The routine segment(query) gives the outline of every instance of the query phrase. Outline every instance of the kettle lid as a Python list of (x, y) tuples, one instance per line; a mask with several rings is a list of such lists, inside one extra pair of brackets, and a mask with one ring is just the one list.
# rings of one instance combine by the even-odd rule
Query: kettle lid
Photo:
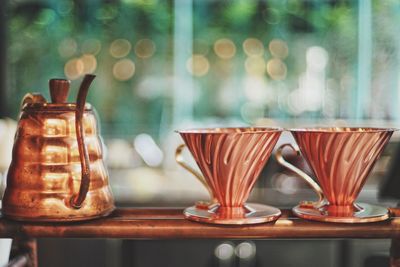
[(49, 87), (51, 99), (52, 103), (56, 103), (60, 104), (62, 103), (66, 103), (67, 100), (70, 87), (70, 81), (65, 79), (50, 79), (49, 82)]
[[(66, 79), (59, 78), (49, 79), (49, 87), (51, 102), (47, 102), (45, 97), (39, 93), (29, 93), (25, 95), (22, 101), (21, 106), (22, 110), (31, 111), (40, 110), (53, 111), (51, 110), (60, 111), (76, 111), (76, 103), (67, 103), (68, 96), (70, 87), (70, 81)], [(90, 110), (92, 109), (90, 104), (86, 102), (85, 110)]]

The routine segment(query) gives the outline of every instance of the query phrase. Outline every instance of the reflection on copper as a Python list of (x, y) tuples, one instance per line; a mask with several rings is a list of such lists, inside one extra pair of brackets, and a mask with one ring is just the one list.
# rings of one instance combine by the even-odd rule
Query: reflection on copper
[(245, 204), (248, 197), (262, 169), (266, 163), (282, 131), (278, 129), (268, 128), (216, 128), (212, 129), (187, 130), (179, 132), (201, 171), (202, 175), (192, 171), (186, 164), (182, 164), (181, 154), (182, 146), (178, 147), (177, 161), (196, 176), (207, 188), (211, 195), (211, 203), (204, 208), (204, 203), (198, 206), (188, 208), (185, 212), (186, 217), (193, 220), (213, 223), (232, 224), (257, 223), (274, 220), (279, 217), (280, 211), (275, 208), (258, 204)]
[(276, 221), (275, 225), (280, 226), (289, 226), (293, 225), (293, 220), (285, 219), (280, 219)]
[[(306, 180), (321, 197), (320, 202), (305, 202), (294, 208), (294, 212), (300, 217), (323, 221), (356, 223), (354, 222), (368, 222), (384, 220), (388, 218), (388, 209), (361, 203), (354, 203), (375, 163), (381, 154), (393, 133), (394, 129), (378, 128), (344, 128), (336, 127), (330, 128), (296, 129), (291, 130), (301, 152), (316, 176), (318, 184), (314, 183), (303, 171), (285, 161), (281, 155), (281, 149), (277, 150), (277, 159), (283, 165), (296, 173)], [(281, 148), (288, 145), (284, 144)]]
[[(99, 136), (95, 113), (90, 105), (84, 105), (84, 96), (77, 104), (65, 103), (66, 97), (60, 97), (69, 86), (65, 81), (56, 79), (50, 83), (52, 94), (53, 103), (47, 103), (43, 97), (39, 97), (28, 94), (23, 102), (23, 106), (14, 142), (12, 162), (9, 169), (7, 179), (7, 186), (2, 204), (2, 213), (9, 218), (18, 220), (39, 221), (68, 221), (83, 220), (108, 215), (114, 208), (113, 198), (109, 186), (107, 170), (103, 162), (101, 138)], [(76, 118), (76, 110), (80, 110), (78, 115)], [(76, 125), (80, 129), (76, 132)]]
[(44, 125), (45, 130), (44, 135), (47, 136), (65, 136), (66, 134), (66, 122), (65, 120), (55, 119), (49, 118), (44, 121), (45, 127)]

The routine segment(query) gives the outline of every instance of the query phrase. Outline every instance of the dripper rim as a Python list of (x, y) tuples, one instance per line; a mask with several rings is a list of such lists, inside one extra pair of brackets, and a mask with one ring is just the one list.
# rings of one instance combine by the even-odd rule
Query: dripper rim
[[(277, 127), (213, 127), (215, 128), (212, 127), (208, 128), (197, 128), (178, 130), (173, 131), (180, 134), (182, 133), (195, 134), (230, 134), (234, 133), (239, 134), (252, 134), (257, 133), (278, 132), (283, 132), (284, 130), (283, 128)], [(236, 131), (238, 130), (246, 130), (244, 131)]]
[(292, 132), (301, 132), (322, 133), (369, 133), (386, 132), (390, 132), (399, 131), (400, 129), (395, 128), (373, 127), (305, 127), (303, 128), (288, 128), (287, 131)]

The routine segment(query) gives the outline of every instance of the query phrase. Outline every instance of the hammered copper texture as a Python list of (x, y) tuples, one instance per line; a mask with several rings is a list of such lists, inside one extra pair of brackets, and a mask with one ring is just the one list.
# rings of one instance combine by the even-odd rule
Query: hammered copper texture
[(79, 192), (81, 184), (81, 162), (76, 133), (75, 118), (76, 105), (68, 103), (26, 103), (21, 113), (14, 142), (12, 160), (7, 177), (7, 185), (2, 204), (2, 213), (11, 219), (37, 221), (69, 221), (89, 219), (109, 214), (114, 208), (113, 197), (109, 185), (108, 173), (103, 161), (103, 151), (102, 140), (99, 135), (95, 113), (91, 107), (87, 105), (83, 115), (83, 125), (85, 144), (89, 155), (90, 173), (90, 181), (89, 190), (80, 208), (72, 208), (70, 202), (71, 198)]
[(388, 142), (393, 132), (393, 129), (355, 128), (323, 128), (321, 129), (299, 129), (291, 131), (299, 147), (302, 154), (313, 171), (330, 205), (337, 206), (352, 206), (360, 192), (374, 164), (381, 154), (385, 146)]
[(215, 198), (222, 207), (241, 207), (247, 199), (259, 175), (267, 161), (281, 133), (281, 129), (245, 128), (229, 128), (217, 129), (194, 130), (182, 131), (179, 132), (193, 156)]

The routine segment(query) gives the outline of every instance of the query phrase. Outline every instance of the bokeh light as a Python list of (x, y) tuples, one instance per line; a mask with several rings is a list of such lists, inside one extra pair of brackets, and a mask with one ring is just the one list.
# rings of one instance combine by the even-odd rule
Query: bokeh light
[(110, 50), (109, 50), (111, 55), (115, 58), (121, 58), (127, 56), (131, 49), (131, 44), (128, 40), (124, 39), (116, 39), (111, 43)]
[(81, 59), (75, 58), (74, 58), (66, 62), (64, 67), (64, 71), (65, 75), (68, 79), (73, 80), (78, 79), (84, 72), (84, 64)]
[(156, 75), (152, 76), (148, 76), (142, 79), (136, 84), (131, 88), (133, 89), (135, 94), (136, 94), (142, 98), (147, 99), (154, 99), (161, 96), (166, 93), (164, 90), (165, 87), (169, 85), (166, 84), (172, 84), (172, 79), (165, 79)]
[(247, 73), (253, 75), (264, 75), (265, 73), (266, 66), (264, 58), (260, 57), (252, 56), (253, 57), (248, 57), (245, 62), (245, 68)]
[(328, 53), (324, 48), (317, 46), (312, 46), (307, 49), (306, 55), (306, 59), (308, 67), (315, 71), (322, 71), (327, 66), (328, 60), (329, 58)]
[(222, 59), (229, 59), (235, 56), (236, 52), (236, 48), (235, 44), (229, 39), (223, 38), (216, 41), (213, 48), (216, 55)]
[(113, 67), (113, 74), (116, 80), (124, 81), (128, 80), (134, 75), (135, 71), (135, 65), (133, 61), (129, 59), (122, 59), (115, 63)]
[(299, 189), (301, 186), (301, 182), (297, 177), (290, 175), (285, 174), (287, 173), (276, 173), (272, 178), (272, 183), (274, 188), (283, 194), (288, 195), (292, 195), (296, 193)]
[(299, 89), (295, 89), (288, 95), (287, 100), (287, 106), (289, 113), (296, 116), (300, 114), (305, 111), (305, 109), (302, 103), (302, 97), (301, 93)]
[[(131, 143), (126, 140), (122, 139), (118, 139), (117, 138), (110, 140), (107, 144), (107, 165), (112, 168), (129, 168), (133, 166), (135, 166), (135, 152)], [(136, 165), (138, 164), (137, 162)]]
[(221, 244), (216, 247), (214, 253), (217, 258), (224, 261), (231, 259), (234, 255), (234, 246), (230, 243), (226, 242)]
[(252, 75), (245, 78), (242, 86), (246, 97), (249, 101), (263, 105), (264, 105), (271, 101), (273, 89), (269, 88), (265, 77), (261, 76), (254, 76)]
[(59, 45), (58, 47), (58, 51), (61, 57), (65, 58), (69, 58), (73, 56), (74, 56), (77, 51), (78, 46), (76, 41), (74, 39), (70, 38), (65, 38), (67, 39), (62, 40)]
[(99, 40), (95, 39), (88, 39), (83, 42), (82, 47), (81, 49), (82, 53), (87, 54), (91, 54), (96, 55), (100, 52), (101, 48), (101, 43)]
[(274, 8), (268, 8), (262, 12), (263, 17), (264, 21), (268, 23), (269, 24), (277, 24), (279, 23), (281, 19), (281, 15), (279, 10)]
[(80, 59), (83, 64), (83, 73), (87, 74), (88, 73), (93, 73), (96, 69), (97, 65), (97, 61), (94, 55), (88, 54), (84, 54)]
[(195, 54), (190, 58), (188, 59), (186, 65), (187, 69), (192, 75), (200, 77), (205, 75), (208, 73), (210, 66), (208, 59), (204, 56), (202, 55)]
[(264, 47), (263, 43), (259, 40), (255, 38), (247, 38), (243, 43), (243, 48), (246, 55), (251, 56), (262, 56), (264, 53)]
[(282, 80), (286, 78), (287, 70), (286, 64), (284, 62), (277, 58), (272, 58), (274, 59), (270, 59), (267, 63), (267, 72), (272, 79), (277, 80)]
[(240, 258), (241, 259), (248, 259), (246, 260), (253, 258), (256, 254), (256, 246), (253, 242), (245, 241), (236, 246), (235, 251), (236, 256)]
[(289, 52), (288, 46), (286, 42), (282, 40), (278, 39), (273, 39), (269, 44), (269, 46), (268, 46), (272, 56), (282, 59), (284, 59), (288, 56)]
[(156, 50), (156, 46), (154, 42), (152, 40), (148, 39), (140, 39), (136, 44), (134, 50), (136, 55), (140, 58), (149, 58), (153, 56)]

